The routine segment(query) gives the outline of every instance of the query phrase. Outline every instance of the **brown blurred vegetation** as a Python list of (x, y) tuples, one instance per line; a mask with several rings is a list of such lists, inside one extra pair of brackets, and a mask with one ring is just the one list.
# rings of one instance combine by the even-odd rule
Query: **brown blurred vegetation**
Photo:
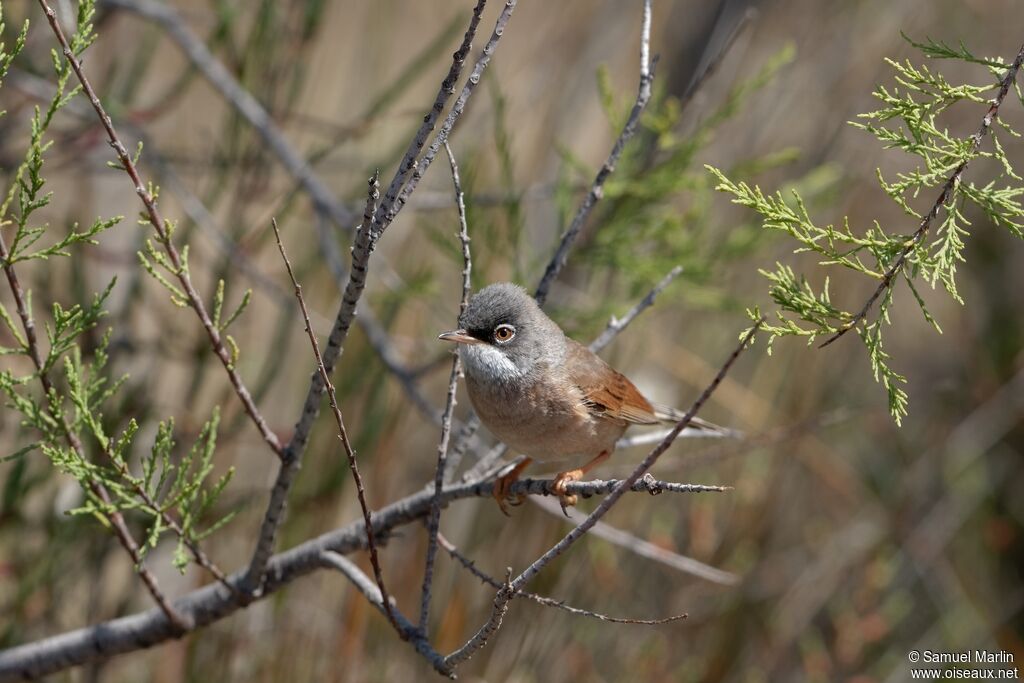
[[(606, 520), (656, 544), (742, 576), (738, 586), (717, 586), (590, 538), (549, 568), (532, 587), (539, 592), (609, 614), (653, 618), (688, 611), (689, 620), (656, 627), (607, 624), (515, 600), (499, 636), (461, 672), (467, 680), (905, 681), (908, 650), (1005, 649), (1022, 661), (1024, 388), (1024, 246), (976, 217), (960, 281), (966, 306), (925, 294), (945, 334), (935, 335), (905, 292), (899, 292), (887, 348), (909, 380), (910, 416), (898, 430), (887, 415), (884, 392), (872, 380), (863, 347), (850, 338), (823, 351), (783, 340), (768, 357), (761, 346), (742, 360), (706, 410), (706, 418), (743, 429), (751, 438), (735, 442), (679, 442), (654, 470), (660, 478), (735, 486), (717, 496), (628, 496)], [(846, 123), (872, 106), (871, 90), (891, 77), (883, 57), (921, 59), (899, 34), (964, 42), (976, 53), (1009, 59), (1023, 39), (1014, 0), (753, 1), (758, 15), (677, 119), (670, 106), (747, 8), (741, 2), (656, 1), (652, 50), (661, 54), (648, 128), (590, 224), (551, 298), (551, 313), (579, 338), (590, 338), (611, 313), (622, 313), (677, 260), (688, 270), (604, 355), (660, 401), (685, 406), (709, 380), (744, 324), (743, 307), (770, 304), (757, 269), (781, 260), (814, 270), (781, 239), (760, 234), (751, 216), (710, 191), (702, 163), (735, 170), (767, 189), (799, 186), (819, 221), (879, 222), (898, 233), (914, 226), (878, 189), (874, 171), (905, 169), (906, 160)], [(236, 325), (241, 370), (276, 432), (289, 434), (313, 366), (268, 223), (276, 215), (322, 333), (340, 297), (316, 243), (310, 203), (254, 134), (153, 26), (126, 14), (101, 19), (86, 67), (127, 138), (147, 135), (142, 167), (160, 183), (164, 214), (181, 221), (177, 241), (191, 244), (193, 277), (209, 296), (218, 276), (227, 278), (229, 303), (254, 286), (254, 304)], [(452, 139), (468, 194), (477, 286), (505, 278), (535, 284), (576, 201), (616, 134), (601, 104), (597, 73), (604, 67), (619, 112), (635, 95), (640, 3), (521, 0), (491, 69)], [(436, 90), (469, 15), (469, 2), (178, 2), (190, 25), (268, 109), (337, 195), (358, 212), (367, 178), (378, 167), (387, 178)], [(37, 301), (84, 299), (118, 274), (111, 310), (113, 368), (131, 377), (106, 414), (115, 423), (134, 416), (151, 435), (157, 421), (173, 414), (186, 443), (218, 403), (224, 411), (216, 468), (239, 470), (224, 500), (242, 513), (205, 545), (221, 566), (233, 569), (247, 561), (277, 463), (244, 417), (192, 314), (174, 307), (134, 260), (145, 229), (133, 224), (139, 205), (124, 175), (105, 166), (111, 156), (94, 120), (64, 113), (48, 161), (53, 227), (123, 213), (127, 220), (74, 258), (34, 267), (27, 276)], [(192, 637), (61, 676), (55, 680), (420, 680), (435, 675), (340, 576), (322, 571)], [(77, 486), (36, 454), (0, 468), (0, 647), (150, 607), (126, 557), (97, 523), (61, 514), (77, 501)], [(433, 339), (455, 319), (459, 289), (455, 214), (447, 169), (439, 163), (382, 242), (363, 303), (374, 310), (410, 367), (446, 356)], [(417, 489), (432, 476), (438, 430), (412, 403), (355, 330), (335, 379), (374, 506)], [(529, 504), (506, 519), (488, 499), (451, 506), (442, 519), (442, 532), (494, 576), (524, 566), (567, 531), (566, 523)], [(277, 547), (281, 549), (359, 516), (350, 478), (327, 414), (314, 433)], [(34, 2), (7, 2), (8, 28), (33, 20), (21, 74), (0, 90), (0, 166), (6, 171), (21, 155), (33, 73), (46, 76), (52, 39)], [(494, 594), (441, 554), (433, 630), (440, 650), (458, 646), (485, 618)], [(383, 549), (384, 571), (400, 605), (416, 604), (425, 534), (411, 525)], [(794, 58), (737, 104), (729, 119), (706, 128), (733, 89), (789, 45)], [(172, 595), (209, 580), (193, 568), (180, 577), (161, 546), (148, 562)], [(220, 230), (287, 296), (253, 284), (216, 246)], [(0, 411), (0, 455), (24, 445), (17, 415)], [(702, 141), (669, 165), (654, 133), (657, 115), (675, 144)], [(422, 391), (440, 410), (448, 364), (440, 363), (422, 378)], [(963, 107), (946, 120), (949, 129), (969, 135), (985, 112)], [(855, 308), (870, 292), (833, 282), (839, 305)], [(641, 454), (623, 451), (598, 474), (622, 476)], [(196, 224), (186, 212), (188, 194), (213, 214)], [(940, 64), (952, 82), (978, 73), (960, 64)], [(1009, 102), (1005, 116), (1020, 122), (1020, 102)]]

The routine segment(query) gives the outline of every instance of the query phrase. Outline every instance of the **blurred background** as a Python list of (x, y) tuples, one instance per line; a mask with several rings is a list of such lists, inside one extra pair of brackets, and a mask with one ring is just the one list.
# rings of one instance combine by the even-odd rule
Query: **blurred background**
[[(969, 213), (974, 222), (959, 283), (965, 307), (930, 289), (923, 293), (944, 334), (934, 333), (904, 288), (898, 288), (887, 350), (909, 381), (910, 415), (897, 429), (860, 343), (851, 336), (824, 350), (783, 339), (769, 357), (760, 343), (741, 360), (701, 415), (745, 431), (742, 441), (678, 441), (653, 470), (662, 479), (736, 487), (724, 494), (629, 496), (605, 518), (610, 525), (667, 552), (658, 560), (589, 536), (534, 580), (534, 591), (613, 616), (656, 618), (687, 612), (689, 619), (659, 626), (610, 625), (517, 599), (496, 638), (460, 671), (463, 680), (898, 681), (909, 679), (908, 650), (1004, 649), (1023, 661), (1024, 433), (1024, 244)], [(660, 403), (688, 406), (722, 364), (754, 304), (773, 311), (760, 269), (782, 260), (814, 277), (822, 272), (713, 189), (706, 162), (767, 190), (799, 188), (819, 225), (843, 220), (909, 234), (917, 226), (879, 190), (875, 174), (908, 169), (908, 159), (846, 123), (876, 106), (870, 92), (893, 79), (884, 58), (925, 61), (899, 34), (964, 43), (976, 54), (1011, 60), (1023, 38), (1015, 0), (860, 0), (844, 2), (655, 0), (652, 51), (660, 54), (653, 102), (548, 302), (551, 315), (581, 341), (593, 338), (613, 314), (621, 315), (677, 263), (686, 271), (603, 355)], [(229, 307), (252, 287), (254, 303), (232, 329), (241, 349), (239, 368), (275, 432), (288, 438), (312, 370), (310, 353), (269, 225), (276, 216), (322, 335), (335, 314), (340, 291), (317, 243), (313, 203), (257, 134), (189, 62), (161, 28), (132, 11), (102, 7), (86, 68), (126, 141), (146, 140), (141, 166), (161, 187), (161, 208), (178, 223), (177, 244), (190, 244), (192, 276), (208, 299), (223, 276)], [(533, 287), (636, 97), (641, 2), (520, 0), (496, 55), (451, 140), (467, 194), (475, 288), (500, 279)], [(343, 204), (360, 214), (368, 176), (378, 167), (386, 182), (436, 92), (469, 19), (472, 2), (198, 0), (173, 3), (188, 27), (270, 112), (291, 143)], [(45, 213), (53, 229), (120, 214), (127, 218), (97, 245), (24, 272), (37, 301), (82, 302), (118, 275), (105, 324), (113, 328), (111, 372), (130, 377), (104, 412), (113, 425), (139, 420), (141, 444), (150, 443), (158, 421), (174, 415), (179, 442), (190, 443), (216, 404), (224, 411), (215, 467), (238, 469), (221, 505), (241, 512), (204, 545), (219, 565), (232, 571), (247, 562), (278, 464), (244, 415), (192, 312), (174, 307), (134, 256), (149, 231), (134, 220), (140, 207), (83, 98), (57, 119), (46, 171), (54, 198)], [(334, 379), (374, 507), (417, 490), (432, 477), (450, 358), (434, 339), (456, 319), (461, 265), (450, 173), (440, 158), (375, 253), (362, 310), (379, 324), (406, 382), (387, 369), (362, 328), (353, 331)], [(193, 636), (53, 677), (71, 681), (421, 680), (436, 675), (340, 575), (320, 571)], [(151, 607), (122, 550), (96, 522), (63, 514), (81, 500), (77, 486), (37, 453), (0, 465), (0, 648)], [(504, 518), (492, 500), (456, 502), (442, 517), (442, 533), (493, 576), (521, 569), (569, 530), (566, 520), (528, 503)], [(322, 415), (292, 494), (279, 550), (358, 518), (355, 493), (329, 415)], [(7, 0), (5, 41), (29, 18), (28, 46), (0, 91), (0, 170), (5, 186), (24, 151), (31, 108), (50, 92), (52, 36), (35, 2)], [(440, 651), (457, 647), (487, 618), (494, 593), (441, 552), (431, 631)], [(418, 603), (426, 533), (414, 524), (389, 541), (382, 558), (388, 585), (409, 615)], [(167, 543), (147, 563), (174, 596), (210, 581), (197, 569), (178, 575)], [(7, 407), (0, 410), (0, 456), (13, 452), (33, 438)], [(856, 310), (870, 293), (862, 279), (832, 281), (836, 305)], [(675, 568), (679, 554), (738, 576), (734, 586), (707, 580)], [(984, 108), (963, 106), (942, 120), (958, 136), (976, 131)], [(990, 83), (983, 68), (939, 62), (950, 82)], [(646, 451), (622, 450), (597, 475), (624, 476)], [(493, 0), (482, 21), (472, 58), (482, 46), (502, 4)], [(690, 84), (729, 42), (731, 46), (699, 90)], [(1000, 115), (1020, 124), (1020, 103), (1011, 96)], [(1010, 159), (1020, 159), (1022, 145), (1003, 135)], [(485, 451), (492, 437), (483, 431), (468, 455)], [(73, 2), (56, 2), (65, 20), (74, 16)], [(982, 183), (991, 171), (980, 165), (967, 173)], [(461, 387), (457, 417), (469, 407)]]

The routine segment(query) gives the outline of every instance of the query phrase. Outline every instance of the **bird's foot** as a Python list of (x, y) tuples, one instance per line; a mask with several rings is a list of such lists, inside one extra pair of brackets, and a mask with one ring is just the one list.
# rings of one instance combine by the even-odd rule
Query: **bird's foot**
[(515, 466), (507, 473), (501, 476), (496, 479), (492, 493), (502, 513), (507, 517), (511, 517), (507, 505), (518, 506), (524, 502), (526, 496), (522, 493), (511, 495), (509, 492), (513, 484), (518, 480), (521, 473), (531, 462), (528, 457)]
[(558, 473), (553, 480), (551, 486), (552, 492), (558, 496), (563, 514), (568, 517), (568, 508), (576, 505), (578, 499), (576, 495), (567, 493), (566, 484), (580, 480), (585, 473), (583, 469), (575, 469)]

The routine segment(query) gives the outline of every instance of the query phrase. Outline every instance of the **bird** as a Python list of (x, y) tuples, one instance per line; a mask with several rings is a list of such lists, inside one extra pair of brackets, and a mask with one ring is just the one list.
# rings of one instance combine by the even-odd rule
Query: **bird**
[[(441, 333), (437, 339), (457, 344), (469, 397), (478, 416), (491, 433), (525, 458), (497, 481), (492, 492), (502, 512), (508, 515), (506, 504), (510, 487), (532, 462), (582, 465), (558, 471), (551, 483), (551, 491), (558, 495), (564, 512), (578, 501), (565, 488), (610, 457), (618, 440), (630, 425), (676, 424), (683, 418), (683, 412), (649, 401), (629, 379), (583, 345), (566, 335), (523, 287), (502, 281), (485, 287), (472, 296), (458, 320), (459, 329)], [(694, 417), (688, 426), (724, 435), (732, 431)]]

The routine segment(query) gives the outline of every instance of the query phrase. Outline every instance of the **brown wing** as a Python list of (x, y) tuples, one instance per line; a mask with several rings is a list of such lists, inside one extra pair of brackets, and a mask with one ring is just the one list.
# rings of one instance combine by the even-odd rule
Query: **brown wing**
[(651, 403), (644, 397), (630, 380), (615, 370), (585, 347), (571, 339), (567, 339), (569, 348), (566, 359), (566, 370), (570, 378), (582, 392), (586, 409), (593, 415), (613, 420), (641, 424), (655, 424), (660, 421)]

